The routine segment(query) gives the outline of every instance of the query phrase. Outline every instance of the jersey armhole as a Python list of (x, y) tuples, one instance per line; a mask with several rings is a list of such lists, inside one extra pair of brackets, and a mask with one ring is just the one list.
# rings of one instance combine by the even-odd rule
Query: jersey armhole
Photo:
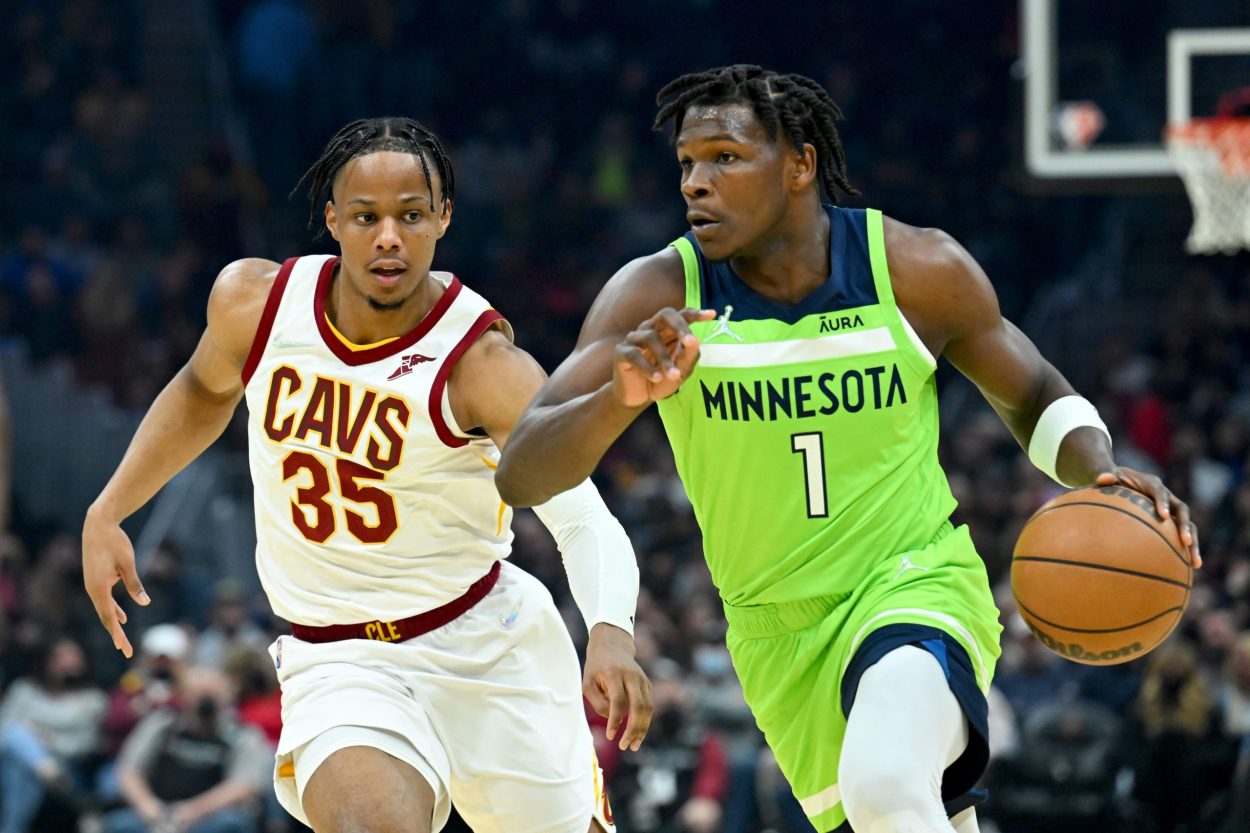
[(266, 347), (283, 294), (291, 273), (298, 259), (294, 257), (284, 261), (277, 274), (271, 287), (248, 355), (241, 372), (243, 387), (247, 386), (258, 365)]
[(898, 350), (906, 356), (925, 375), (932, 374), (936, 368), (936, 360), (898, 307), (894, 295), (888, 268), (884, 238), (883, 214), (877, 209), (866, 209), (866, 222), (871, 270), (879, 304), (883, 309), (889, 330)]
[(683, 263), (685, 282), (685, 306), (697, 309), (702, 307), (700, 275), (698, 261), (698, 257), (693, 245), (688, 238), (682, 236), (669, 245), (678, 251), (681, 256)]
[(456, 363), (472, 344), (493, 326), (500, 325), (500, 329), (510, 342), (514, 340), (512, 327), (496, 309), (488, 309), (481, 313), (458, 343), (452, 349), (438, 370), (430, 390), (428, 409), (431, 421), (440, 440), (448, 447), (458, 448), (485, 437), (467, 432), (458, 425), (453, 416), (447, 391), (447, 382)]

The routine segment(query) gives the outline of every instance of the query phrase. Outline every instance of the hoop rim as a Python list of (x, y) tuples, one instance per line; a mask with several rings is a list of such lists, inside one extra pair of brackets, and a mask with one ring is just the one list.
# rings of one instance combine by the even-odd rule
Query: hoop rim
[(1165, 131), (1166, 142), (1189, 143), (1205, 143), (1228, 140), (1250, 143), (1250, 117), (1230, 117), (1221, 116), (1195, 118), (1180, 124), (1168, 125)]

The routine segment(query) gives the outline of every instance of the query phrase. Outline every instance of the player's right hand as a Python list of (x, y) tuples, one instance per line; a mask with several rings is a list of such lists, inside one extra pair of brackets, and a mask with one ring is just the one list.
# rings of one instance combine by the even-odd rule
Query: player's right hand
[(616, 346), (613, 359), (613, 388), (619, 400), (627, 407), (641, 407), (672, 395), (688, 377), (698, 360), (700, 342), (690, 331), (689, 322), (711, 320), (716, 314), (714, 310), (664, 308), (641, 324)]
[(132, 598), (138, 604), (146, 606), (150, 601), (137, 575), (133, 546), (118, 522), (105, 517), (93, 507), (87, 514), (83, 530), (82, 553), (84, 584), (101, 623), (111, 636), (114, 646), (128, 658), (132, 657), (133, 649), (122, 627), (127, 621), (127, 616), (113, 596), (113, 586), (121, 580)]

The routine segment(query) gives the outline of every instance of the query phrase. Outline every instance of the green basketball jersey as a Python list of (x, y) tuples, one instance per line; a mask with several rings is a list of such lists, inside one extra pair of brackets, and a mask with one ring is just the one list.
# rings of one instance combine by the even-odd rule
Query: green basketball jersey
[(881, 212), (829, 207), (831, 276), (820, 288), (794, 306), (780, 305), (755, 292), (724, 263), (705, 260), (691, 234), (673, 242), (684, 260), (687, 306), (733, 312), (720, 320), (691, 325), (702, 344), (699, 364), (678, 392), (658, 404), (675, 456), (677, 468), (703, 533), (706, 558), (722, 599), (733, 605), (776, 603), (853, 590), (883, 560), (930, 543), (956, 505), (937, 457), (938, 409), (933, 358), (896, 307), (888, 274)]

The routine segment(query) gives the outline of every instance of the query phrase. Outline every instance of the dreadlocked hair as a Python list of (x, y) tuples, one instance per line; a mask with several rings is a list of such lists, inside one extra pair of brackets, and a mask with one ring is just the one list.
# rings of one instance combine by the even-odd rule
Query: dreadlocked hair
[(419, 158), (432, 201), (434, 197), (430, 166), (432, 161), (441, 182), (441, 197), (436, 203), (441, 207), (454, 199), (454, 177), (451, 163), (436, 135), (422, 124), (412, 119), (399, 116), (356, 120), (344, 126), (330, 139), (321, 155), (303, 174), (289, 196), (294, 196), (307, 181), (310, 204), (309, 228), (317, 227), (324, 201), (332, 198), (331, 188), (338, 172), (352, 159), (378, 151), (395, 151), (410, 154)]
[(777, 140), (779, 129), (783, 129), (790, 145), (798, 151), (808, 142), (816, 149), (818, 178), (829, 198), (837, 203), (837, 188), (853, 197), (861, 194), (847, 180), (845, 155), (835, 124), (843, 116), (840, 109), (820, 84), (802, 75), (777, 73), (754, 65), (739, 64), (683, 75), (664, 86), (657, 95), (656, 102), (660, 108), (652, 128), (660, 131), (668, 120), (673, 120), (673, 140), (680, 133), (686, 112), (693, 105), (708, 104), (749, 103), (772, 142)]

